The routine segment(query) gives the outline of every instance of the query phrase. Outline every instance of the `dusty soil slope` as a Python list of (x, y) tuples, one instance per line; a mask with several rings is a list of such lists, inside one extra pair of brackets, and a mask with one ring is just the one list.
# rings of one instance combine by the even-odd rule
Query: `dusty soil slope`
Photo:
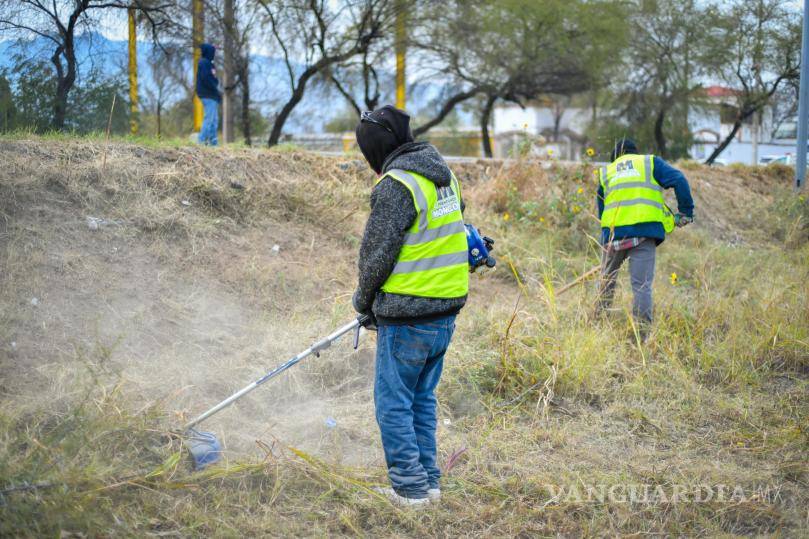
[[(302, 348), (351, 316), (344, 299), (351, 291), (349, 245), (361, 231), (352, 216), (361, 197), (350, 196), (351, 206), (339, 206), (318, 195), (307, 169), (333, 175), (342, 172), (337, 166), (309, 156), (268, 156), (252, 153), (223, 157), (191, 150), (145, 152), (137, 147), (100, 147), (82, 145), (4, 144), (3, 201), (8, 233), (3, 238), (3, 249), (9, 254), (4, 297), (8, 302), (4, 354), (0, 372), (4, 391), (34, 406), (74, 392), (73, 377), (85, 370), (118, 376), (142, 404), (169, 397), (172, 410), (199, 412)], [(266, 408), (271, 400), (286, 419), (281, 423), (308, 437), (325, 435), (324, 420), (336, 403), (325, 403), (324, 385), (293, 372), (269, 391), (258, 394), (212, 424), (228, 437), (246, 436), (250, 441), (266, 432), (273, 408)], [(367, 350), (353, 361), (350, 376), (334, 382), (349, 406), (368, 406), (367, 395), (355, 400), (343, 386), (368, 389), (369, 357)], [(300, 215), (295, 213), (296, 196), (316, 199)], [(231, 189), (228, 182), (237, 180), (247, 185), (243, 193)], [(341, 230), (330, 228), (340, 217)], [(329, 358), (347, 356), (343, 349)], [(228, 439), (229, 448), (241, 447)]]
[[(658, 301), (664, 304), (654, 343), (640, 347), (621, 311), (609, 325), (588, 323), (590, 285), (556, 298), (552, 291), (597, 263), (590, 170), (539, 163), (479, 163), (454, 166), (464, 185), (469, 218), (497, 237), (502, 268), (492, 277), (473, 281), (470, 304), (461, 318), (440, 394), (442, 462), (457, 448), (469, 450), (448, 480), (443, 508), (420, 523), (390, 509), (354, 483), (383, 481), (384, 469), (372, 407), (373, 336), (364, 339), (357, 353), (345, 342), (293, 370), (205, 424), (225, 441), (230, 463), (296, 457), (271, 446), (291, 445), (343, 472), (342, 480), (309, 477), (308, 487), (295, 490), (300, 478), (287, 472), (287, 488), (268, 499), (227, 499), (235, 489), (263, 491), (262, 483), (220, 484), (203, 498), (174, 488), (175, 510), (136, 500), (105, 502), (128, 507), (121, 515), (104, 508), (90, 521), (61, 508), (65, 515), (28, 531), (175, 532), (184, 534), (329, 533), (411, 534), (754, 533), (806, 533), (807, 292), (799, 287), (807, 272), (806, 205), (791, 201), (783, 169), (710, 169), (686, 165), (698, 208), (698, 224), (668, 241), (659, 261)], [(63, 417), (91, 394), (102, 413), (149, 414), (164, 430), (180, 424), (351, 318), (355, 258), (373, 179), (360, 160), (258, 150), (165, 149), (72, 140), (8, 140), (0, 142), (0, 254), (0, 399), (9, 433), (34, 417)], [(641, 506), (556, 500), (548, 485), (577, 483), (736, 484), (777, 487), (780, 499), (750, 498), (741, 503)], [(189, 504), (228, 505), (215, 521), (190, 522), (179, 502)], [(37, 515), (37, 501), (22, 492), (7, 509), (19, 516), (8, 532)], [(104, 482), (144, 468), (132, 455), (122, 469), (111, 465), (92, 480)], [(10, 463), (4, 483), (55, 478), (53, 466), (39, 477), (15, 477)], [(278, 459), (274, 473), (261, 467), (261, 476), (279, 485)], [(113, 404), (98, 395), (121, 395)]]

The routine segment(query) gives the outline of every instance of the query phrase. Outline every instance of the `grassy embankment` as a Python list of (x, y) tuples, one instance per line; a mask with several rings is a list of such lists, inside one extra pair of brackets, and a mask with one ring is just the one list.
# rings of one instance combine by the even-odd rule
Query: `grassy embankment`
[[(629, 313), (628, 277), (623, 273), (615, 310), (605, 321), (590, 320), (593, 281), (558, 294), (559, 289), (598, 263), (590, 170), (536, 162), (460, 165), (470, 220), (496, 239), (500, 267), (494, 275), (474, 280), (470, 302), (460, 318), (439, 391), (441, 461), (466, 448), (446, 475), (442, 505), (416, 514), (394, 508), (368, 489), (385, 477), (371, 406), (372, 336), (356, 354), (344, 344), (299, 367), (208, 425), (228, 442), (228, 461), (203, 472), (191, 473), (174, 427), (349, 317), (355, 258), (372, 178), (356, 158), (329, 159), (303, 153), (151, 147), (94, 140), (5, 140), (1, 141), (0, 205), (0, 391), (0, 534), (181, 535), (434, 535), (781, 534), (795, 536), (807, 533), (809, 430), (809, 204), (789, 193), (789, 171), (775, 168), (710, 169), (684, 163), (697, 201), (698, 223), (672, 235), (658, 252), (656, 290), (657, 320), (649, 343), (638, 343)], [(652, 499), (627, 501), (630, 485), (651, 487)], [(87, 228), (87, 215), (106, 219), (98, 231)], [(701, 487), (714, 493), (710, 501), (693, 499)], [(337, 419), (336, 429), (322, 427), (326, 415)], [(228, 188), (231, 179), (247, 186), (242, 192)], [(676, 488), (686, 493), (681, 500), (670, 499)]]

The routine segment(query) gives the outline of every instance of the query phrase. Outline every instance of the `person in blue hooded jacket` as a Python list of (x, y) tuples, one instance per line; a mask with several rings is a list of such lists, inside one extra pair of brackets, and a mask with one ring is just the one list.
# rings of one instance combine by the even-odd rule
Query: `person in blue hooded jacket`
[(218, 122), (218, 106), (221, 99), (221, 94), (214, 64), (215, 46), (204, 42), (200, 46), (201, 56), (197, 66), (196, 83), (196, 93), (203, 105), (204, 116), (198, 139), (199, 143), (214, 146), (218, 144), (217, 136)]

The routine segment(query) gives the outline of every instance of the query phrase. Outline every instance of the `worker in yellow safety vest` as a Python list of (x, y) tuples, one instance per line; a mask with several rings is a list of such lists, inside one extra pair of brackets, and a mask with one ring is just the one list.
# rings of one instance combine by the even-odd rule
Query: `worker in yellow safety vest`
[[(694, 206), (688, 182), (682, 173), (657, 156), (639, 153), (634, 140), (623, 138), (617, 142), (611, 156), (611, 163), (595, 170), (598, 179), (597, 208), (601, 224), (602, 264), (596, 311), (600, 315), (611, 305), (618, 271), (625, 260), (629, 258), (629, 269), (633, 295), (633, 314), (644, 336), (648, 334), (653, 315), (652, 286), (654, 276), (656, 248), (676, 226), (682, 227), (693, 221)], [(666, 204), (663, 195), (663, 189), (674, 188), (678, 205), (678, 213), (673, 214)]]
[(359, 252), (359, 284), (352, 300), (356, 310), (371, 317), (378, 330), (375, 370), (374, 401), (391, 487), (380, 490), (395, 503), (411, 506), (422, 506), (440, 499), (440, 471), (437, 464), (436, 428), (437, 424), (435, 390), (442, 372), (443, 360), (455, 327), (455, 318), (466, 302), (469, 270), (467, 242), (462, 213), (463, 207), (460, 184), (436, 149), (430, 143), (414, 141), (406, 113), (390, 105), (363, 114), (355, 132), (359, 148), (378, 177), (371, 193), (371, 209)]

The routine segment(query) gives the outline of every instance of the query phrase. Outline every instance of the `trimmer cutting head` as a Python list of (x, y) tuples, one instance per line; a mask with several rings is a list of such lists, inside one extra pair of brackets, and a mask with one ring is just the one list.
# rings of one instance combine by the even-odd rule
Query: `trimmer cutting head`
[(222, 450), (221, 445), (214, 434), (210, 432), (201, 432), (193, 429), (189, 429), (189, 434), (185, 441), (186, 446), (193, 460), (193, 465), (195, 470), (200, 470), (219, 461), (222, 457)]
[(194, 427), (213, 415), (227, 407), (272, 378), (296, 364), (311, 354), (319, 355), (320, 352), (326, 349), (341, 336), (351, 331), (355, 331), (354, 349), (357, 349), (360, 328), (367, 323), (367, 318), (363, 315), (333, 332), (323, 339), (313, 344), (308, 348), (286, 362), (278, 366), (216, 405), (185, 425), (182, 431), (186, 433), (185, 443), (193, 460), (194, 468), (199, 471), (211, 464), (218, 462), (222, 457), (222, 449), (221, 445), (213, 433), (197, 431)]

